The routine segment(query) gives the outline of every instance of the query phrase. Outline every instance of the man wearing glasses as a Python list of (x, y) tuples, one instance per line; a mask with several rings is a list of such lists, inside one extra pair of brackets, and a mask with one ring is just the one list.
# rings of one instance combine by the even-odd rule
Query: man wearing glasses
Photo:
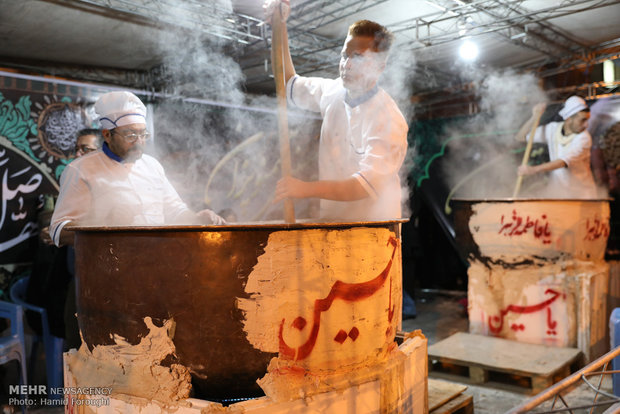
[(95, 151), (101, 147), (101, 143), (103, 139), (101, 131), (97, 129), (83, 129), (78, 132), (77, 137), (75, 148), (75, 157), (78, 158), (91, 152)]
[(57, 246), (73, 243), (73, 233), (64, 229), (68, 225), (127, 226), (177, 224), (223, 224), (224, 220), (208, 209), (197, 213), (192, 212), (181, 199), (166, 177), (162, 165), (152, 157), (143, 153), (146, 142), (150, 137), (146, 127), (146, 108), (137, 96), (129, 92), (116, 91), (103, 94), (95, 104), (95, 110), (99, 116), (104, 141), (102, 151), (95, 151), (77, 159), (67, 166), (60, 179), (60, 192), (50, 227), (50, 235)]

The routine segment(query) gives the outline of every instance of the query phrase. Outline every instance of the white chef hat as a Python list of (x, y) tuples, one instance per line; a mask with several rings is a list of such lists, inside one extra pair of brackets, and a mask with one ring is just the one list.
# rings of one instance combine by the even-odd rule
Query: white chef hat
[(565, 120), (569, 118), (573, 115), (588, 108), (588, 107), (584, 99), (578, 96), (570, 96), (565, 102), (563, 108), (559, 111), (559, 115)]
[(115, 91), (104, 94), (100, 97), (95, 104), (95, 110), (99, 117), (102, 129), (112, 129), (129, 124), (140, 123), (146, 123), (146, 108), (139, 98), (132, 93), (125, 91)]

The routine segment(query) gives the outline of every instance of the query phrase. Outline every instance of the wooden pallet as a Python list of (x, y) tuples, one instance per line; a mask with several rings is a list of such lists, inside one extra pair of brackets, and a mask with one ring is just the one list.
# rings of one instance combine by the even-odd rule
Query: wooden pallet
[(474, 412), (473, 399), (472, 395), (461, 394), (443, 405), (430, 412), (430, 414), (473, 414)]
[(435, 379), (428, 378), (428, 405), (430, 414), (473, 414), (473, 398), (471, 395), (463, 394), (463, 392), (467, 387), (463, 385)]
[(440, 377), (477, 384), (487, 384), (522, 392), (536, 394), (567, 376), (575, 369), (580, 353), (579, 349), (554, 347), (524, 343), (498, 338), (461, 332), (428, 347), (429, 367), (429, 376)]

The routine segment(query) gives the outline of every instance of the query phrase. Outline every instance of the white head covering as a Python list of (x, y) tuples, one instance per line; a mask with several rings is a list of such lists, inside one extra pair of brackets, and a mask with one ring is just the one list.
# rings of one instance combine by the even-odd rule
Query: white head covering
[(588, 108), (587, 104), (586, 104), (585, 100), (578, 96), (570, 96), (565, 102), (563, 108), (559, 111), (559, 115), (565, 120), (569, 118), (573, 115)]
[(146, 124), (146, 108), (139, 98), (132, 93), (124, 91), (115, 91), (104, 94), (100, 97), (95, 104), (95, 110), (99, 117), (102, 129), (112, 129), (122, 126), (137, 123), (142, 123)]

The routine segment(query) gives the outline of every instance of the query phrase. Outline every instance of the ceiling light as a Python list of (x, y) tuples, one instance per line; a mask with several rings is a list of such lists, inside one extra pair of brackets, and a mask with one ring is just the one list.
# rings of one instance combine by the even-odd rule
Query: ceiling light
[(476, 59), (479, 53), (478, 46), (473, 42), (469, 40), (465, 40), (462, 44), (459, 49), (459, 54), (462, 59), (468, 61), (472, 61)]
[(605, 60), (603, 63), (603, 79), (604, 83), (612, 85), (615, 80), (615, 71), (614, 62), (611, 60)]

